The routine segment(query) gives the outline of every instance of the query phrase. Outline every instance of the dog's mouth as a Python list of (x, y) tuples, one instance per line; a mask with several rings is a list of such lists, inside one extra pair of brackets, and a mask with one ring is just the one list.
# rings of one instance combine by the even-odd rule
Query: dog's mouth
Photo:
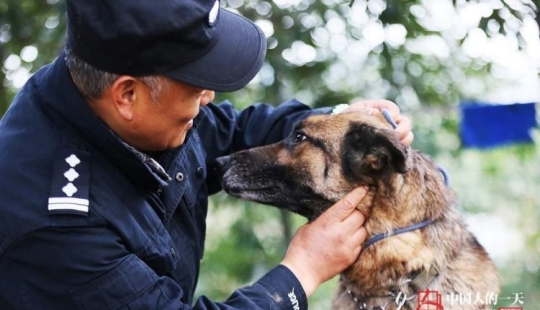
[(315, 213), (312, 209), (302, 206), (305, 204), (300, 201), (291, 202), (291, 200), (282, 195), (286, 195), (286, 191), (278, 185), (270, 185), (257, 187), (249, 186), (251, 187), (237, 186), (231, 186), (231, 184), (224, 184), (223, 188), (228, 194), (238, 198), (263, 204), (275, 206), (279, 208), (285, 209), (305, 217), (310, 221), (316, 218)]
[(236, 197), (245, 199), (246, 196), (252, 197), (256, 197), (266, 195), (273, 195), (277, 194), (281, 192), (280, 186), (275, 186), (253, 187), (244, 187), (224, 186), (224, 190), (229, 194)]

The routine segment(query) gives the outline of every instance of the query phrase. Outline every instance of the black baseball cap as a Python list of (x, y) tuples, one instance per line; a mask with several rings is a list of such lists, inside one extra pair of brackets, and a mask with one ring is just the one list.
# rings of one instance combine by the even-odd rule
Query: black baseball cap
[(254, 23), (243, 17), (220, 7), (220, 0), (67, 0), (68, 25), (67, 48), (84, 61), (101, 70), (117, 74), (138, 76), (153, 75), (163, 75), (181, 82), (205, 89), (225, 92), (237, 90), (245, 86), (260, 70), (266, 53), (266, 38), (263, 33)]

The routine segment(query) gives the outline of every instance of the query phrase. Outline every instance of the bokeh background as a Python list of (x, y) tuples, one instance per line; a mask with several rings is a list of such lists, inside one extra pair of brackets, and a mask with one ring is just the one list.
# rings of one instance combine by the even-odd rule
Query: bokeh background
[[(217, 95), (217, 100), (231, 100), (239, 109), (255, 102), (277, 104), (291, 98), (296, 98), (314, 107), (325, 106), (362, 99), (384, 98), (392, 100), (413, 120), (415, 137), (413, 147), (430, 155), (449, 172), (452, 188), (459, 193), (463, 217), (500, 268), (503, 288), (494, 307), (513, 305), (533, 310), (540, 309), (540, 233), (538, 229), (540, 218), (540, 154), (538, 148), (540, 136), (537, 125), (526, 129), (527, 139), (501, 141), (500, 145), (467, 147), (461, 136), (464, 119), (461, 107), (464, 101), (481, 101), (490, 106), (504, 106), (510, 114), (512, 105), (540, 102), (540, 47), (538, 2), (529, 0), (410, 0), (222, 0), (221, 5), (248, 17), (259, 25), (269, 37), (267, 59), (257, 77), (242, 91)], [(217, 300), (226, 298), (236, 287), (250, 284), (280, 261), (295, 230), (306, 221), (301, 217), (269, 207), (236, 200), (221, 193), (211, 198), (207, 244), (198, 291)], [(63, 47), (66, 23), (65, 4), (63, 0), (3, 0), (0, 4), (0, 82), (0, 116), (4, 113), (17, 91), (38, 68), (54, 59)], [(328, 309), (336, 283), (335, 279), (321, 286), (310, 299), (310, 309)], [(501, 120), (491, 136), (515, 126)], [(470, 120), (473, 128), (484, 128), (487, 118)]]

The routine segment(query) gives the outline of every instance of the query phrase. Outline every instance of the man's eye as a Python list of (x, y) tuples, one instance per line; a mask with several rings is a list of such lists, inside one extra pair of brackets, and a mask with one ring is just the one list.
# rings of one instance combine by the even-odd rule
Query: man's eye
[(296, 144), (300, 143), (301, 142), (307, 138), (306, 135), (300, 132), (296, 132), (293, 139), (293, 143)]

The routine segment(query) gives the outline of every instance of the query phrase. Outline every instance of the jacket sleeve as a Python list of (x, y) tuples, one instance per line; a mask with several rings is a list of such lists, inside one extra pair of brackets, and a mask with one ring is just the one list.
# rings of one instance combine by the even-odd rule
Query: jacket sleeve
[(40, 229), (27, 234), (12, 245), (0, 260), (0, 273), (3, 279), (0, 284), (0, 298), (3, 309), (129, 309), (133, 310), (166, 309), (248, 309), (252, 310), (263, 309), (286, 310), (307, 309), (307, 300), (302, 288), (292, 273), (285, 266), (278, 266), (269, 272), (253, 285), (239, 289), (232, 294), (229, 299), (221, 303), (214, 302), (203, 296), (198, 299), (193, 306), (181, 302), (184, 293), (178, 284), (165, 275), (158, 275), (144, 262), (126, 248), (119, 237), (107, 227), (56, 227)]
[(209, 160), (241, 150), (253, 147), (270, 144), (281, 140), (288, 136), (296, 123), (313, 113), (329, 113), (331, 108), (322, 108), (314, 110), (294, 99), (275, 107), (267, 104), (254, 104), (241, 111), (237, 111), (231, 103), (227, 101), (217, 104), (209, 104), (203, 108), (206, 115), (198, 129)]

